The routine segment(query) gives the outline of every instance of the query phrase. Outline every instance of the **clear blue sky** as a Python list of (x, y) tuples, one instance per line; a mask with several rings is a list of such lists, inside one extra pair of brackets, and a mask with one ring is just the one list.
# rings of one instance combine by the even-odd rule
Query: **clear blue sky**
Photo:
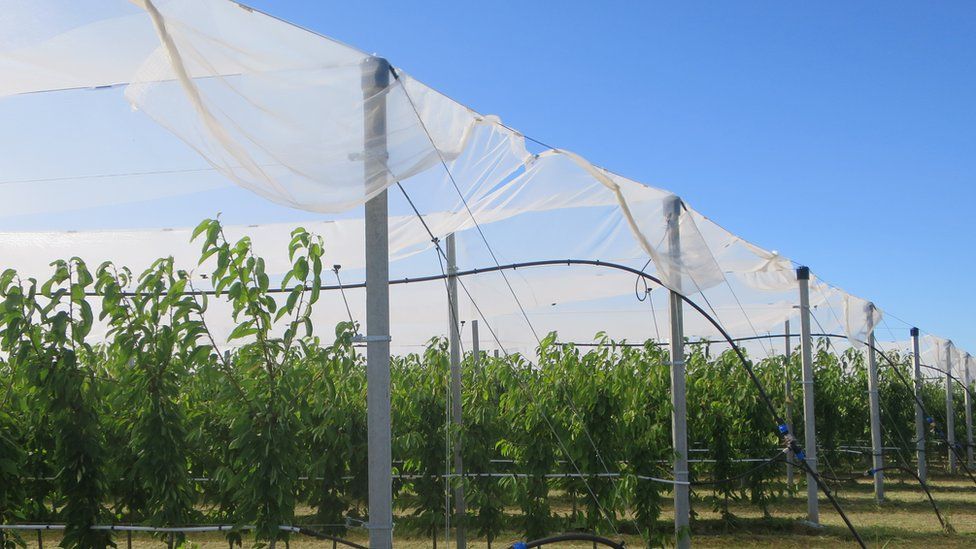
[(976, 2), (833, 2), (802, 5), (786, 2), (404, 2), (251, 0), (252, 6), (390, 59), (393, 64), (480, 112), (494, 114), (531, 136), (578, 153), (623, 175), (677, 192), (699, 211), (753, 242), (807, 264), (823, 278), (976, 353), (973, 240), (974, 203), (976, 199)]

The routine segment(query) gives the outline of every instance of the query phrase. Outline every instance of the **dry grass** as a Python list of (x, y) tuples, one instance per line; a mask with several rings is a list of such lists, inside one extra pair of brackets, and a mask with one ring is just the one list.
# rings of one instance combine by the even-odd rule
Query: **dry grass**
[[(931, 481), (932, 493), (940, 509), (956, 532), (944, 533), (923, 493), (913, 484), (894, 482), (888, 485), (888, 500), (880, 506), (874, 502), (870, 484), (865, 482), (840, 486), (838, 490), (839, 501), (870, 547), (937, 547), (941, 548), (976, 547), (976, 487), (967, 479), (942, 479)], [(850, 547), (853, 541), (839, 517), (825, 500), (821, 498), (821, 529), (813, 529), (802, 524), (806, 513), (805, 498), (798, 496), (777, 499), (770, 507), (772, 517), (763, 519), (761, 510), (742, 502), (733, 502), (732, 511), (736, 518), (734, 526), (725, 523), (706, 501), (695, 501), (694, 542), (695, 547), (755, 547), (759, 548)], [(228, 545), (221, 533), (193, 534), (187, 541), (203, 549), (227, 549)], [(396, 547), (410, 549), (432, 547), (432, 541), (401, 531), (396, 533)], [(166, 542), (141, 534), (135, 534), (131, 546), (136, 549), (164, 549)], [(331, 547), (331, 543), (305, 538), (295, 538), (289, 542), (289, 549), (319, 549)], [(500, 549), (518, 538), (517, 532), (507, 532), (492, 545)], [(53, 548), (60, 539), (56, 532), (46, 532), (43, 539), (44, 547)], [(644, 545), (638, 536), (609, 536), (616, 539), (624, 539), (629, 547), (640, 547)], [(569, 510), (565, 499), (554, 495), (554, 511), (564, 513)], [(365, 532), (353, 531), (347, 535), (351, 540), (366, 544)], [(474, 548), (486, 548), (485, 540), (472, 540), (468, 546)], [(36, 538), (31, 534), (24, 536), (28, 547), (37, 547)], [(592, 544), (564, 544), (557, 547), (591, 548)], [(116, 537), (120, 549), (127, 547), (125, 534)], [(671, 518), (667, 508), (661, 522), (664, 529)], [(438, 545), (445, 548), (442, 534)]]

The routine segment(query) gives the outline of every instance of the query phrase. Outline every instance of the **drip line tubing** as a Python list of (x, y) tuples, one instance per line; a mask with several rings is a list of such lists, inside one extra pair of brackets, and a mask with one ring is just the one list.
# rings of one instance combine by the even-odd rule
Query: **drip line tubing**
[(598, 544), (606, 546), (615, 549), (625, 549), (625, 545), (622, 541), (618, 542), (602, 537), (591, 534), (579, 532), (581, 533), (570, 533), (557, 535), (526, 542), (517, 542), (510, 545), (508, 549), (529, 549), (541, 547), (551, 544), (574, 541), (579, 541), (592, 542), (594, 547)]

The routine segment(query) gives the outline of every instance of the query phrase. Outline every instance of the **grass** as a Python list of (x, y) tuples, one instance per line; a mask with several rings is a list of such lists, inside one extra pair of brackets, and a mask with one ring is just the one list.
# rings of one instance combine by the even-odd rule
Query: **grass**
[[(841, 484), (834, 487), (842, 507), (870, 547), (930, 547), (949, 548), (976, 546), (976, 487), (967, 478), (931, 478), (930, 489), (943, 515), (954, 529), (953, 533), (943, 532), (926, 498), (916, 484), (894, 480), (886, 486), (887, 501), (879, 505), (875, 503), (870, 481)], [(692, 526), (694, 547), (753, 547), (760, 548), (851, 547), (854, 540), (824, 497), (820, 499), (821, 528), (808, 527), (803, 521), (806, 517), (806, 501), (802, 493), (793, 497), (785, 496), (775, 499), (770, 506), (770, 517), (763, 517), (761, 510), (744, 502), (732, 502), (733, 525), (714, 512), (709, 501), (697, 500), (692, 504), (696, 515)], [(189, 535), (188, 541), (201, 549), (227, 549), (228, 545), (221, 533)], [(432, 546), (431, 540), (413, 535), (401, 528), (395, 535), (395, 547), (417, 549)], [(160, 549), (166, 546), (164, 541), (144, 534), (133, 534), (133, 549)], [(331, 543), (296, 536), (289, 543), (289, 549), (331, 548)], [(552, 494), (553, 512), (568, 513), (570, 504), (564, 496)], [(492, 546), (501, 549), (521, 538), (515, 531), (504, 533)], [(609, 534), (612, 539), (624, 539), (629, 547), (641, 547), (645, 544), (636, 536)], [(60, 537), (57, 532), (44, 532), (43, 547), (54, 548)], [(366, 544), (365, 531), (353, 530), (346, 536), (351, 540)], [(673, 516), (667, 507), (661, 518), (661, 529), (668, 529)], [(24, 533), (28, 547), (38, 547), (33, 533)], [(469, 548), (486, 548), (485, 540), (470, 540)], [(115, 537), (120, 549), (127, 548), (126, 535)], [(557, 547), (593, 547), (585, 544), (562, 544)], [(438, 541), (438, 547), (445, 547), (443, 532)]]

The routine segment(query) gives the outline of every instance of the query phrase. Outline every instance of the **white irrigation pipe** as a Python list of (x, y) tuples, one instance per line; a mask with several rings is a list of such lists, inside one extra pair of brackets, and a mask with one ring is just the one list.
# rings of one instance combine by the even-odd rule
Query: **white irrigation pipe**
[[(242, 526), (226, 525), (191, 526), (183, 527), (158, 527), (131, 525), (93, 525), (89, 529), (104, 531), (119, 531), (165, 533), (191, 533), (252, 530), (256, 527), (249, 525)], [(65, 530), (65, 524), (0, 524), (0, 530)], [(301, 534), (300, 527), (280, 525), (278, 530)]]

